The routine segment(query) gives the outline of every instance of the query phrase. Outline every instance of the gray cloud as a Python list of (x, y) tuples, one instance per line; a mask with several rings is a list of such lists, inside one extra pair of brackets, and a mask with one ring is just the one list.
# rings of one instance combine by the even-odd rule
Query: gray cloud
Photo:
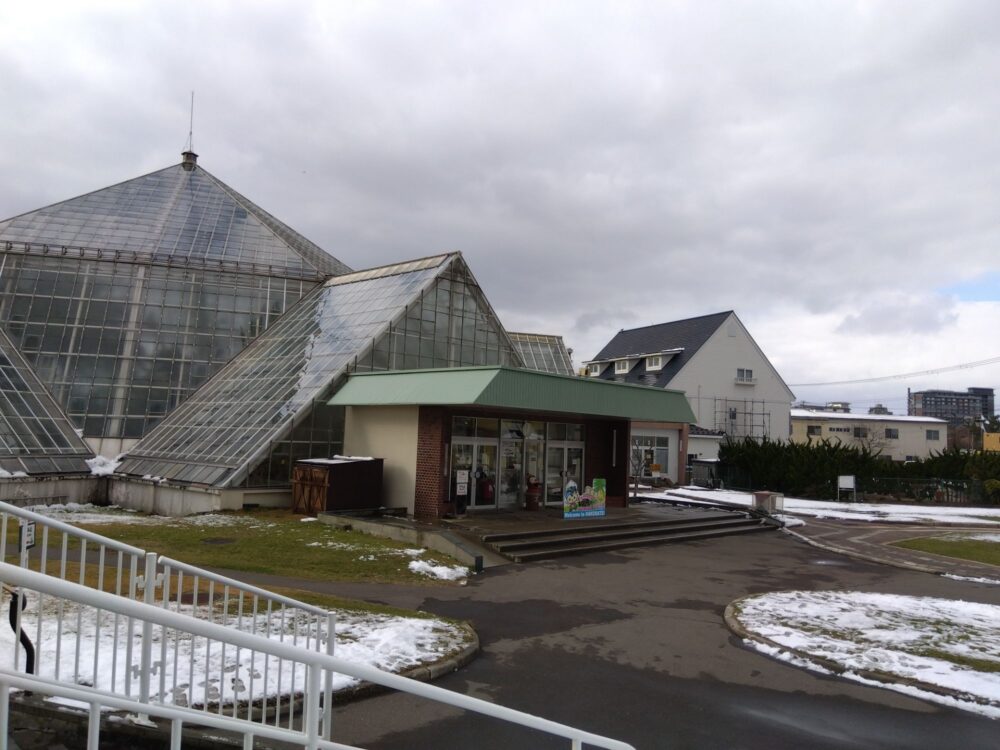
[[(174, 163), (187, 135), (189, 90), (197, 90), (195, 144), (203, 166), (355, 268), (461, 249), (502, 317), (529, 318), (539, 329), (563, 334), (581, 358), (592, 356), (621, 325), (639, 325), (731, 308), (763, 322), (792, 308), (807, 320), (839, 314), (839, 340), (880, 330), (912, 331), (915, 319), (937, 332), (952, 324), (949, 314), (872, 304), (888, 288), (908, 297), (932, 293), (970, 271), (995, 269), (1000, 229), (995, 221), (1000, 97), (994, 84), (1000, 65), (1000, 5), (988, 1), (897, 5), (831, 2), (791, 3), (529, 3), (211, 3), (68, 5), (57, 14), (9, 3), (0, 12), (0, 91), (5, 102), (0, 159), (0, 214), (11, 215)], [(778, 337), (760, 343), (780, 357), (785, 342)]]
[(950, 300), (932, 296), (910, 298), (906, 298), (886, 293), (883, 299), (872, 299), (856, 313), (845, 316), (841, 324), (835, 329), (837, 333), (849, 335), (860, 334), (882, 336), (886, 335), (917, 334), (925, 335), (940, 333), (957, 322), (958, 317)]

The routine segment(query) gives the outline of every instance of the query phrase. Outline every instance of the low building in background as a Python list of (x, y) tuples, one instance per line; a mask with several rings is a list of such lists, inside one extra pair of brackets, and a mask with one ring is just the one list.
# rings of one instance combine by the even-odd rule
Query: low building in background
[(1000, 452), (1000, 433), (983, 433), (983, 451)]
[(993, 416), (995, 412), (994, 388), (968, 388), (966, 392), (943, 390), (908, 391), (908, 415), (939, 418), (947, 421), (955, 427)]
[(860, 448), (865, 447), (895, 461), (906, 461), (928, 458), (933, 452), (944, 451), (948, 445), (947, 422), (938, 418), (871, 414), (859, 414), (791, 409), (791, 441), (799, 443), (817, 442), (826, 440)]

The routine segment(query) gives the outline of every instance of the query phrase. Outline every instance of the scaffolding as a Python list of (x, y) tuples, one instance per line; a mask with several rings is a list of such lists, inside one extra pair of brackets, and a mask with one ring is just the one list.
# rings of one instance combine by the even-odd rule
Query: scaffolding
[(714, 401), (715, 429), (723, 431), (732, 438), (740, 438), (749, 437), (755, 439), (761, 439), (771, 435), (771, 415), (767, 408), (766, 402), (762, 400), (742, 400), (716, 397)]

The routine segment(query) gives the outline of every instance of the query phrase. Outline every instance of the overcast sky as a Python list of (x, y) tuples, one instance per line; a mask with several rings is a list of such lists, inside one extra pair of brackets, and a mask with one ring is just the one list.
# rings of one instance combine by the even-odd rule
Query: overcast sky
[[(177, 163), (187, 139), (190, 91), (195, 90), (194, 142), (200, 165), (356, 269), (460, 249), (508, 329), (562, 333), (578, 362), (592, 357), (617, 330), (734, 308), (788, 384), (857, 379), (1000, 357), (1000, 2), (818, 2), (414, 2), (240, 2), (3, 3), (0, 8), (0, 218), (14, 215)], [(953, 373), (857, 386), (792, 387), (799, 399), (852, 401), (858, 409), (879, 401), (904, 414), (906, 388), (1000, 387), (1000, 364)]]

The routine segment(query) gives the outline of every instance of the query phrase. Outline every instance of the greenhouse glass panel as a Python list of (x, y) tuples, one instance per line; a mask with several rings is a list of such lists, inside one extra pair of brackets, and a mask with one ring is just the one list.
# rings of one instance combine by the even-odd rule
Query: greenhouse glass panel
[(33, 474), (90, 472), (86, 459), (93, 457), (92, 451), (76, 433), (72, 425), (7, 336), (0, 330), (0, 465), (6, 473), (23, 472)]

